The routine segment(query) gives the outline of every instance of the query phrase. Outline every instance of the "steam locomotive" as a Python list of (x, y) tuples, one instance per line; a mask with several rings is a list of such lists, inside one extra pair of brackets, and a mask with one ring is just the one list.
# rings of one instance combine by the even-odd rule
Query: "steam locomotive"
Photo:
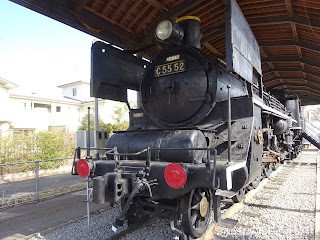
[(299, 97), (283, 92), (274, 92), (273, 95), (265, 91), (263, 86), (259, 47), (236, 1), (230, 0), (226, 10), (226, 67), (208, 57), (201, 49), (200, 19), (193, 16), (182, 17), (175, 21), (165, 20), (158, 24), (155, 34), (163, 49), (149, 62), (132, 54), (132, 52), (118, 49), (102, 42), (95, 42), (92, 47), (92, 65), (91, 96), (123, 102), (127, 102), (127, 89), (137, 90), (140, 94), (138, 108), (130, 110), (130, 125), (127, 131), (120, 131), (111, 136), (106, 144), (106, 157), (90, 156), (77, 162), (77, 173), (83, 177), (90, 176), (93, 180), (93, 202), (99, 204), (108, 203), (121, 205), (122, 212), (113, 224), (113, 230), (117, 231), (127, 219), (129, 225), (152, 216), (160, 216), (170, 218), (174, 227), (182, 228), (184, 233), (193, 238), (201, 237), (206, 232), (213, 215), (214, 221), (221, 222), (220, 202), (221, 198), (230, 198), (236, 202), (241, 200), (247, 190), (256, 187), (262, 177), (267, 176), (284, 160), (293, 158), (301, 151), (302, 129), (300, 102)]

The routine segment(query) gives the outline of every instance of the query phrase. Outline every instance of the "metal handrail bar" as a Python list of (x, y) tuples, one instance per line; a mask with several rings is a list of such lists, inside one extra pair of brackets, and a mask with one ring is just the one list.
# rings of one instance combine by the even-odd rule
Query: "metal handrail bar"
[(319, 129), (319, 128), (309, 121), (307, 120), (305, 120), (306, 126), (310, 127), (310, 126), (317, 129), (318, 131)]
[(0, 164), (0, 167), (3, 166), (13, 165), (24, 164), (30, 163), (43, 162), (51, 161), (56, 160), (62, 160), (71, 159), (74, 157), (67, 157), (69, 158), (64, 158), (50, 159), (40, 160), (30, 161), (22, 162), (10, 163)]
[[(308, 121), (306, 121), (305, 128), (306, 133), (316, 139), (319, 138), (319, 134), (320, 132), (319, 128), (318, 128), (312, 124)], [(317, 132), (313, 130), (318, 130), (318, 133), (315, 133)]]
[(150, 150), (213, 150), (216, 148), (150, 148)]
[(79, 147), (76, 149), (89, 150), (87, 149), (92, 150), (115, 150), (112, 148), (97, 148), (91, 147), (87, 148), (81, 147)]
[[(157, 150), (155, 151), (164, 150), (202, 150), (204, 151), (213, 150), (216, 148), (149, 148), (149, 150)], [(141, 154), (148, 151), (148, 149), (144, 149), (140, 151), (135, 153), (107, 153), (110, 155), (117, 155), (124, 156), (128, 155), (132, 156)]]

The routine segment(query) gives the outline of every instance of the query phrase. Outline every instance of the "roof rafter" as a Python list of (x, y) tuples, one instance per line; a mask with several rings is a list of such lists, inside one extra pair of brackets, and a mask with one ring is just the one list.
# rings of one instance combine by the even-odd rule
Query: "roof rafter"
[(201, 39), (201, 43), (209, 42), (210, 41), (220, 36), (224, 35), (225, 31), (225, 24), (222, 24), (219, 29), (219, 30), (216, 31), (209, 34)]
[(206, 0), (186, 0), (181, 3), (170, 9), (168, 11), (161, 15), (159, 19), (153, 24), (152, 24), (150, 28), (151, 30), (150, 34), (153, 34), (154, 30), (160, 21), (167, 19), (171, 19), (180, 15), (198, 5), (205, 1)]
[[(273, 89), (276, 88), (283, 86), (285, 87), (288, 86), (304, 87), (311, 87), (308, 84), (304, 83), (280, 83), (272, 86)], [(320, 87), (318, 87), (312, 86), (312, 89), (314, 89), (320, 92)], [(268, 88), (270, 88), (269, 86)]]
[[(282, 80), (297, 80), (306, 81), (317, 84), (320, 84), (320, 81), (313, 80), (308, 78), (303, 77), (291, 76), (278, 76), (280, 77), (276, 77), (269, 79), (268, 80), (263, 82), (264, 84), (268, 84), (269, 85), (268, 87), (275, 85), (276, 84), (270, 84), (273, 82), (277, 80), (279, 81)], [(282, 83), (284, 84), (283, 81)]]
[(121, 10), (126, 3), (126, 1), (122, 1), (118, 6), (113, 12), (111, 16), (109, 17), (111, 18), (115, 17), (119, 12), (120, 10), (121, 12)]
[(299, 47), (314, 51), (320, 52), (320, 46), (315, 44), (308, 43), (301, 41), (296, 41), (292, 40), (290, 41), (265, 41), (259, 42), (260, 47), (271, 47), (288, 46), (299, 46)]
[[(299, 97), (302, 103), (302, 105), (313, 105), (318, 104), (319, 100), (320, 102), (320, 97), (318, 96), (311, 95), (298, 93), (297, 94)], [(309, 100), (312, 99), (316, 101), (314, 102)], [(293, 89), (292, 92), (294, 93)]]
[(291, 0), (285, 0), (286, 8), (289, 16), (292, 16), (293, 15), (293, 11), (292, 7)]
[(297, 72), (301, 73), (302, 72), (306, 74), (313, 75), (311, 76), (319, 77), (320, 79), (320, 73), (312, 71), (306, 69), (302, 69), (296, 68), (297, 69), (289, 68), (273, 68), (275, 69), (270, 69), (263, 72), (263, 75), (266, 75), (272, 73), (276, 71), (277, 72)]
[(302, 63), (306, 64), (320, 68), (320, 62), (313, 60), (304, 58), (294, 57), (270, 57), (266, 58), (261, 58), (262, 62), (269, 62), (290, 63), (294, 62), (298, 63)]
[(204, 48), (205, 47), (217, 56), (221, 57), (222, 55), (218, 50), (209, 43), (208, 42), (204, 42), (206, 43), (203, 43)]
[(274, 24), (293, 23), (299, 25), (310, 27), (317, 29), (320, 29), (320, 22), (319, 20), (307, 18), (299, 16), (289, 16), (285, 15), (283, 16), (261, 17), (262, 18), (252, 18), (247, 20), (250, 26), (256, 26), (263, 25)]
[(90, 0), (78, 0), (78, 1), (75, 5), (75, 10), (76, 12), (80, 12), (83, 8), (88, 2)]
[(297, 89), (291, 86), (285, 86), (287, 87), (283, 89), (285, 90), (289, 90), (293, 92), (297, 92), (301, 93), (301, 92), (303, 93), (308, 92), (314, 96), (318, 97), (319, 99), (320, 97), (320, 92), (314, 90), (309, 88), (310, 87), (304, 87), (304, 89)]
[(168, 11), (168, 9), (156, 0), (144, 0), (154, 7), (160, 11)]
[[(132, 13), (141, 2), (143, 0), (138, 0), (134, 2), (134, 3), (130, 8), (126, 14), (128, 16)], [(122, 24), (124, 24), (122, 23), (126, 20), (126, 16), (122, 17), (122, 18), (119, 23)]]

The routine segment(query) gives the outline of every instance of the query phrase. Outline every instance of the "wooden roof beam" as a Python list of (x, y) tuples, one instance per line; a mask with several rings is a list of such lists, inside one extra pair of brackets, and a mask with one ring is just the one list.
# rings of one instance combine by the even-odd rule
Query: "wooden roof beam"
[(225, 34), (225, 25), (223, 25), (225, 24), (221, 25), (220, 29), (216, 31), (209, 34), (201, 39), (201, 43), (210, 42), (211, 40), (215, 40), (214, 39), (219, 37)]
[(263, 47), (265, 46), (267, 47), (271, 47), (288, 46), (299, 46), (300, 48), (304, 48), (310, 50), (320, 52), (320, 46), (318, 45), (308, 43), (301, 41), (297, 40), (299, 41), (292, 40), (294, 41), (271, 41), (259, 42), (259, 45)]
[(123, 23), (127, 18), (136, 8), (141, 2), (143, 0), (136, 0), (132, 6), (130, 8), (128, 12), (126, 12), (126, 13), (122, 18), (119, 23), (122, 24), (123, 24)]
[[(303, 106), (310, 105), (314, 105), (318, 104), (319, 100), (320, 102), (320, 97), (318, 96), (311, 95), (298, 93), (297, 95), (298, 95), (301, 101), (301, 105)], [(314, 102), (309, 100), (311, 99), (315, 100)], [(290, 92), (294, 93), (293, 91)]]
[(318, 97), (319, 99), (320, 97), (320, 92), (314, 91), (315, 90), (308, 88), (310, 87), (303, 87), (306, 89), (298, 89), (288, 86), (284, 89), (291, 91), (290, 92), (296, 91), (294, 92), (308, 92), (314, 96)]
[(75, 5), (75, 10), (76, 12), (80, 12), (88, 2), (90, 0), (78, 0), (76, 4)]
[(291, 76), (280, 76), (279, 78), (278, 78), (274, 77), (276, 78), (267, 79), (269, 80), (262, 82), (265, 84), (271, 84), (272, 85), (269, 86), (274, 86), (270, 83), (272, 83), (274, 81), (279, 80), (280, 77), (280, 79), (285, 80), (298, 80), (305, 81), (305, 80), (312, 83), (319, 84), (320, 84), (320, 81), (313, 80), (308, 78), (301, 77)]
[[(266, 17), (249, 19), (247, 20), (250, 26), (257, 26), (261, 25), (278, 24), (291, 23), (295, 25), (296, 24), (315, 28), (320, 30), (320, 22), (319, 20), (309, 19), (301, 17), (293, 16), (295, 17), (285, 16), (276, 16), (272, 17)], [(223, 24), (220, 29), (217, 31), (206, 36), (202, 38), (201, 42), (208, 42), (225, 33), (225, 28)], [(283, 41), (279, 42), (275, 42), (267, 43), (269, 42), (262, 42), (258, 44), (261, 46), (271, 46), (272, 43), (274, 43), (273, 47), (274, 46), (277, 46), (276, 43), (289, 43), (289, 45), (297, 45), (296, 41)], [(306, 43), (301, 42), (297, 41), (302, 45), (304, 45), (305, 48), (318, 49), (317, 51), (319, 51), (320, 47), (317, 45)], [(267, 44), (268, 45), (263, 45), (263, 44)], [(310, 26), (309, 24), (310, 21)]]
[(100, 0), (95, 0), (91, 3), (90, 7), (92, 8), (96, 8), (95, 7)]
[(313, 60), (304, 58), (294, 57), (266, 57), (268, 58), (263, 58), (261, 59), (262, 63), (265, 62), (271, 62), (288, 63), (294, 63), (292, 62), (298, 63), (302, 63), (307, 64), (311, 66), (314, 66), (320, 68), (320, 62), (318, 61)]
[[(296, 24), (294, 23), (290, 23), (293, 35), (295, 41), (298, 42), (299, 40), (297, 31), (296, 26)], [(302, 54), (301, 47), (297, 45), (296, 46), (298, 54), (299, 57), (302, 58)], [(302, 62), (301, 64), (303, 64)]]
[(163, 12), (164, 11), (168, 11), (168, 9), (156, 0), (144, 0), (147, 2), (151, 5), (158, 10)]
[(210, 43), (207, 42), (203, 43), (203, 46), (207, 48), (209, 50), (215, 55), (219, 57), (222, 57), (222, 54), (214, 47), (210, 44)]
[[(302, 87), (311, 87), (307, 84), (299, 83), (281, 83), (271, 86), (267, 87), (270, 89), (270, 88), (274, 89), (282, 86), (287, 86), (285, 87), (289, 86)], [(312, 89), (319, 91), (320, 94), (320, 87), (318, 87), (312, 86)]]
[(122, 1), (118, 6), (113, 12), (110, 17), (112, 19), (120, 12), (123, 7), (127, 2), (124, 0), (122, 0)]
[(287, 11), (289, 16), (292, 16), (293, 15), (293, 11), (292, 7), (291, 0), (285, 0), (285, 3)]
[(149, 22), (149, 21), (158, 10), (159, 9), (154, 8), (150, 14), (149, 13), (148, 17), (145, 17), (140, 23), (137, 27), (136, 29), (138, 29), (143, 28), (146, 23)]
[[(266, 58), (267, 56), (267, 55), (261, 47), (260, 48), (260, 52), (262, 57)], [(274, 75), (275, 74), (277, 79), (281, 82), (283, 81), (279, 78), (280, 74), (278, 72), (274, 71)], [(274, 65), (272, 63), (268, 62), (267, 63), (270, 69), (275, 69)]]
[(310, 71), (306, 69), (302, 68), (300, 69), (296, 68), (298, 69), (286, 68), (273, 68), (275, 69), (270, 69), (266, 71), (263, 72), (263, 75), (265, 75), (275, 72), (273, 71), (280, 72), (297, 72), (302, 73), (300, 72), (307, 74), (317, 77), (319, 77), (320, 79), (320, 73), (312, 71)]
[(307, 86), (300, 86), (304, 88), (302, 89), (295, 88), (295, 86), (289, 86), (288, 84), (287, 89), (289, 89), (294, 90), (298, 92), (301, 92), (308, 91), (312, 93), (320, 95), (320, 91), (316, 90), (313, 89)]
[[(290, 23), (293, 35), (294, 40), (297, 42), (299, 41), (298, 33), (297, 31), (296, 24), (294, 23)], [(291, 4), (290, 0), (285, 0), (286, 2), (288, 12), (289, 16), (292, 16), (292, 10)], [(296, 47), (298, 54), (299, 58), (302, 58), (302, 51), (300, 46), (296, 45)], [(305, 68), (304, 65), (304, 63), (300, 63), (300, 64), (303, 70)], [(303, 72), (304, 78), (306, 78), (306, 74), (304, 73)], [(291, 9), (291, 12), (288, 11), (290, 11)]]
[(320, 29), (320, 20), (312, 19), (299, 16), (288, 16), (284, 15), (286, 16), (274, 16), (270, 17), (252, 18), (247, 20), (250, 26), (258, 26), (263, 25), (276, 24), (293, 23), (299, 25), (310, 27), (317, 29)]
[(160, 18), (151, 25), (150, 30), (150, 34), (154, 35), (154, 31), (158, 24), (158, 23), (162, 21), (162, 20), (171, 19), (180, 15), (204, 2), (206, 0), (186, 0), (181, 3), (170, 9), (166, 12), (160, 16)]
[(128, 24), (128, 28), (131, 28), (142, 16), (145, 12), (149, 9), (150, 5), (145, 5), (143, 9), (136, 15), (138, 16), (135, 16), (135, 21), (131, 21), (129, 25)]
[(107, 1), (107, 2), (104, 6), (101, 12), (104, 16), (106, 12), (109, 8), (112, 2), (111, 0)]

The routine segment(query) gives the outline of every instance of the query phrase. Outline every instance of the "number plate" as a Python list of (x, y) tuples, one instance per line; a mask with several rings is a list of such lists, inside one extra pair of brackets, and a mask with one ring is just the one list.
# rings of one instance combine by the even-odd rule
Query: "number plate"
[(155, 77), (158, 77), (173, 74), (186, 71), (185, 62), (184, 60), (180, 60), (182, 61), (178, 61), (166, 64), (156, 66), (155, 69)]

